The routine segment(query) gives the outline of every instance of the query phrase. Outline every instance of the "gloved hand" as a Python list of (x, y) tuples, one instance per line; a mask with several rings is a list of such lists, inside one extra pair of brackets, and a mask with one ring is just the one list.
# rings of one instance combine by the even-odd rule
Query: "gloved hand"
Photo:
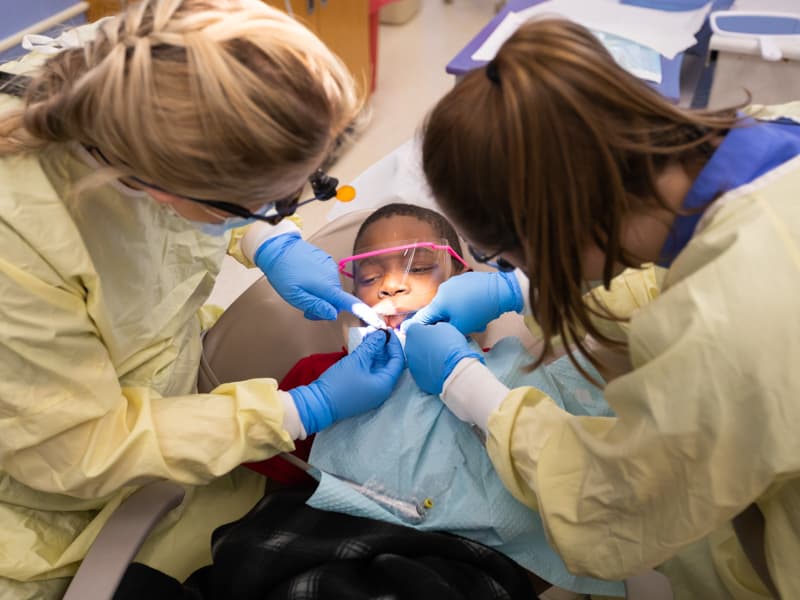
[(439, 322), (433, 325), (412, 324), (406, 332), (405, 352), (409, 370), (416, 382), (422, 390), (430, 394), (440, 394), (444, 383), (459, 361), (466, 358), (475, 358), (484, 363), (482, 355), (471, 348), (463, 334), (451, 324)]
[(507, 272), (468, 272), (453, 277), (442, 283), (430, 304), (420, 310), (412, 318), (401, 324), (401, 330), (406, 332), (413, 323), (428, 324), (440, 322), (448, 322), (465, 335), (485, 330), (488, 323), (506, 312), (523, 310), (522, 291), (514, 274)]
[(264, 273), (273, 287), (284, 300), (304, 312), (304, 316), (311, 320), (335, 320), (341, 310), (351, 310), (353, 306), (361, 303), (356, 297), (342, 290), (336, 265), (331, 257), (325, 252), (303, 240), (297, 232), (290, 232), (268, 239), (256, 250), (253, 261)]
[(399, 340), (393, 331), (387, 343), (385, 330), (370, 333), (351, 354), (341, 359), (326, 371), (317, 380), (306, 386), (300, 386), (289, 391), (295, 403), (302, 423), (308, 435), (315, 433), (338, 421), (378, 407), (389, 397), (405, 366), (403, 350)]

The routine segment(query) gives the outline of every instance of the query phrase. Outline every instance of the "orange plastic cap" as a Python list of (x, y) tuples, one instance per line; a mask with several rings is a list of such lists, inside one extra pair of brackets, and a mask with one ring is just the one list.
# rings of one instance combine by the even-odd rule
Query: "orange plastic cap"
[(356, 189), (349, 185), (345, 185), (337, 189), (336, 196), (337, 200), (341, 202), (349, 202), (356, 198)]

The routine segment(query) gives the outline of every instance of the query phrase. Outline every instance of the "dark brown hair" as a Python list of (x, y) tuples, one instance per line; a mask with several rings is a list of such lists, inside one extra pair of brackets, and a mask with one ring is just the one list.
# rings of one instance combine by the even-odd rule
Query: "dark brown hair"
[(438, 103), (426, 121), (423, 132), (423, 170), (436, 200), (465, 238), (485, 252), (521, 251), (530, 277), (530, 300), (533, 313), (542, 330), (545, 346), (535, 366), (551, 351), (551, 338), (560, 334), (566, 345), (579, 348), (597, 367), (599, 363), (587, 352), (583, 340), (586, 332), (607, 345), (620, 346), (625, 342), (608, 338), (592, 323), (592, 316), (620, 320), (609, 312), (591, 308), (584, 302), (583, 251), (594, 242), (605, 254), (603, 281), (608, 288), (616, 265), (639, 267), (644, 261), (620, 246), (622, 218), (643, 209), (670, 208), (659, 192), (655, 179), (668, 163), (677, 163), (688, 169), (703, 165), (713, 150), (711, 142), (737, 124), (736, 111), (691, 111), (679, 108), (619, 66), (592, 33), (580, 25), (565, 20), (548, 18), (525, 23), (501, 48), (489, 68), (471, 72)]

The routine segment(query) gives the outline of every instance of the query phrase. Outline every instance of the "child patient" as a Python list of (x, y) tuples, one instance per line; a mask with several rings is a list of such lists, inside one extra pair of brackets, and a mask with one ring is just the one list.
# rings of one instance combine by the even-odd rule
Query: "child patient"
[[(374, 501), (337, 479), (325, 475), (307, 504), (319, 508), (403, 524), (425, 530), (444, 531), (475, 540), (504, 553), (546, 582), (575, 592), (623, 596), (623, 584), (573, 576), (548, 544), (538, 514), (516, 501), (503, 487), (474, 428), (452, 415), (438, 397), (423, 393), (406, 370), (390, 398), (382, 407), (360, 416), (340, 422), (315, 436), (309, 462), (323, 471), (362, 485), (404, 504), (395, 507)], [(357, 233), (352, 257), (340, 261), (340, 271), (353, 283), (353, 293), (384, 316), (386, 323), (395, 328), (412, 313), (430, 302), (442, 281), (468, 268), (460, 256), (460, 242), (451, 225), (438, 213), (413, 205), (389, 204), (369, 216)], [(525, 367), (533, 360), (516, 338), (505, 338), (484, 354), (487, 366), (509, 387), (532, 385), (544, 391), (572, 413), (601, 416), (611, 414), (599, 390), (587, 382), (565, 358), (530, 372)], [(312, 356), (299, 362), (283, 383), (298, 386), (315, 378), (342, 354)], [(408, 507), (418, 507), (418, 518), (409, 518)], [(600, 376), (587, 363), (583, 366), (599, 380)], [(350, 335), (351, 346), (360, 338)]]
[(387, 205), (375, 211), (361, 225), (355, 239), (353, 255), (338, 262), (340, 272), (351, 281), (354, 294), (377, 311), (389, 326), (397, 329), (403, 321), (432, 300), (440, 284), (448, 278), (470, 268), (460, 256), (460, 242), (454, 229), (444, 217), (433, 211), (413, 205), (395, 203)]

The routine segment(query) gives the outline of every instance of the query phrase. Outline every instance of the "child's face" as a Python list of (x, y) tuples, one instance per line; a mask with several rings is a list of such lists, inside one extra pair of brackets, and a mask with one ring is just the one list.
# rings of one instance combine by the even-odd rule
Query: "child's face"
[[(354, 292), (357, 297), (377, 310), (389, 326), (396, 328), (408, 316), (431, 302), (440, 284), (445, 278), (441, 251), (436, 252), (440, 260), (436, 262), (426, 258), (426, 251), (416, 251), (412, 262), (397, 252), (358, 261), (354, 268)], [(388, 248), (411, 242), (427, 242), (442, 243), (441, 235), (429, 224), (414, 217), (395, 215), (375, 222), (364, 231), (354, 254), (381, 248)], [(449, 266), (450, 256), (445, 258)]]

